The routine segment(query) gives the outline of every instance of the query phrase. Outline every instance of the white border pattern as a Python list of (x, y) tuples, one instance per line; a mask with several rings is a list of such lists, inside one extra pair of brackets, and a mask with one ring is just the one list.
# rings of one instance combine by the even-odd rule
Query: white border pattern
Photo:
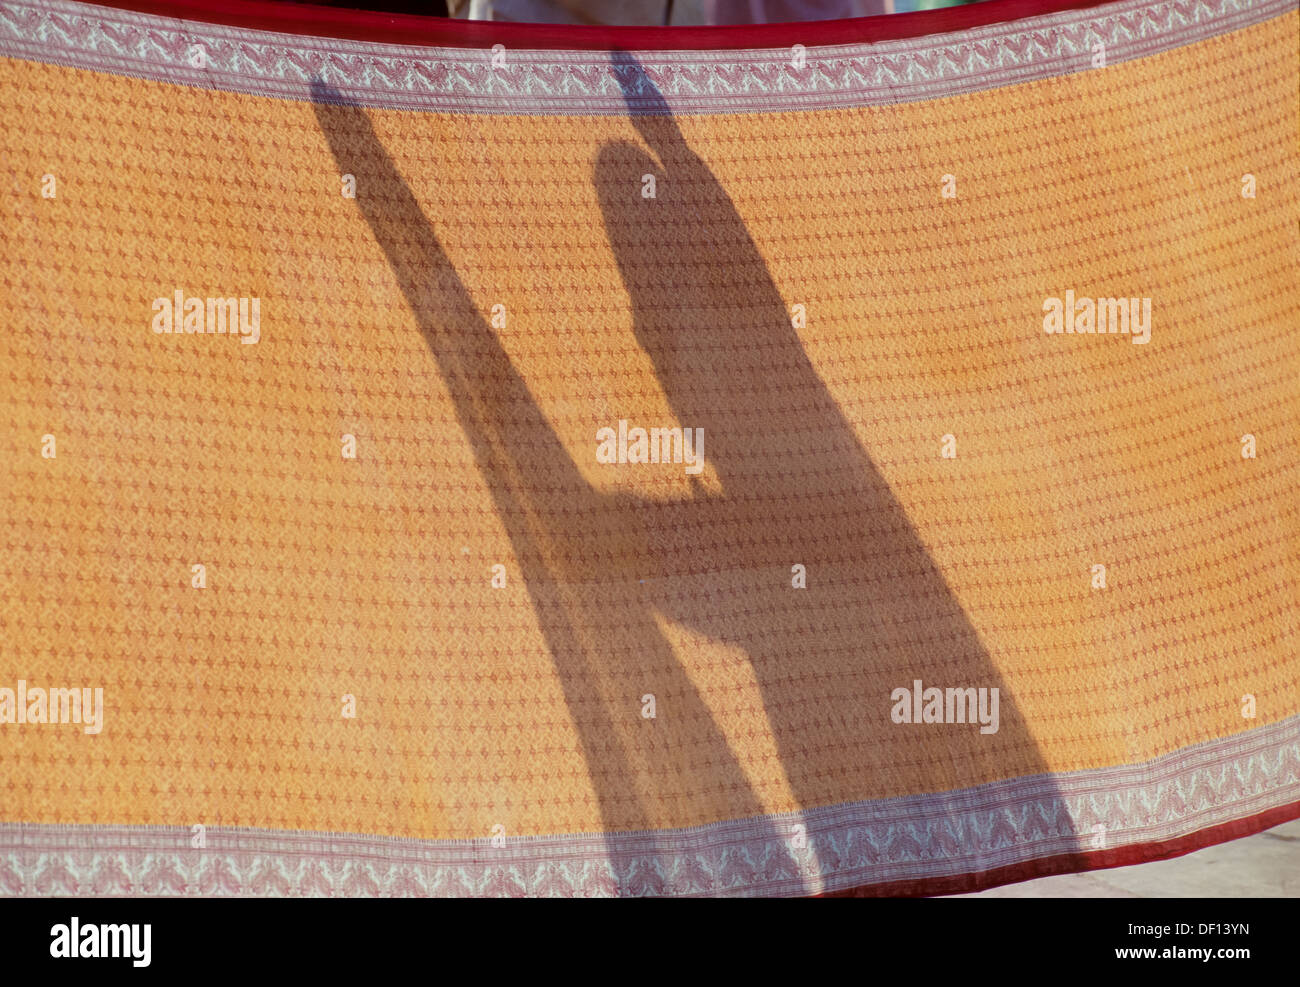
[[(188, 827), (0, 823), (0, 895), (257, 896), (736, 896), (809, 894), (973, 874), (1051, 857), (1162, 842), (1300, 802), (1300, 719), (1299, 715), (1234, 736), (1199, 744), (1138, 765), (1010, 780), (947, 793), (861, 802), (754, 820), (735, 820), (685, 830), (514, 838), (495, 848), (490, 840), (421, 840), (362, 835), (210, 827), (205, 849), (193, 849)], [(806, 827), (807, 846), (791, 850), (790, 834), (797, 823)], [(1093, 843), (1096, 825), (1105, 826), (1102, 845)]]
[[(1115, 64), (1239, 29), (1294, 10), (1298, 0), (1129, 0), (946, 34), (902, 40), (806, 48), (806, 65), (793, 68), (790, 48), (638, 52), (637, 86), (647, 93), (625, 95), (627, 76), (620, 80), (604, 52), (511, 49), (504, 53), (504, 65), (493, 68), (491, 50), (405, 46), (281, 34), (188, 21), (61, 0), (0, 0), (0, 56), (270, 97), (310, 100), (312, 80), (323, 80), (347, 102), (370, 107), (465, 113), (602, 115), (635, 112), (724, 113), (808, 110), (926, 100), (1090, 69), (1095, 45), (1104, 44), (1107, 64)], [(192, 45), (203, 45), (205, 66), (197, 69), (189, 62)], [(798, 43), (797, 27), (792, 27), (791, 44)]]

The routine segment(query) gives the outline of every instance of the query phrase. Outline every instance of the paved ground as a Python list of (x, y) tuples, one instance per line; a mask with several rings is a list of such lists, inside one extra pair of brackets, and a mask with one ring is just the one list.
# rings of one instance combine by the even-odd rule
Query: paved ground
[(1168, 860), (1087, 873), (1051, 877), (1000, 887), (966, 897), (1008, 898), (1015, 897), (1213, 897), (1300, 897), (1300, 819), (1252, 836)]

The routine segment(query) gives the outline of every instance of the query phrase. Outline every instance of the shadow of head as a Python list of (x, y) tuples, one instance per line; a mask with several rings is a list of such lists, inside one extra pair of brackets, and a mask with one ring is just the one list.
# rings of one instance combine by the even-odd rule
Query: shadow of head
[(650, 359), (668, 401), (682, 427), (705, 428), (709, 444), (707, 459), (724, 485), (741, 481), (754, 464), (772, 463), (779, 452), (769, 441), (775, 416), (786, 415), (791, 391), (808, 397), (811, 403), (804, 413), (826, 428), (848, 429), (811, 364), (767, 264), (734, 203), (708, 165), (690, 148), (661, 93), (636, 59), (626, 52), (613, 52), (610, 59), (632, 121), (647, 147), (626, 141), (607, 141), (594, 156), (593, 179), (608, 242), (629, 297), (635, 337)]

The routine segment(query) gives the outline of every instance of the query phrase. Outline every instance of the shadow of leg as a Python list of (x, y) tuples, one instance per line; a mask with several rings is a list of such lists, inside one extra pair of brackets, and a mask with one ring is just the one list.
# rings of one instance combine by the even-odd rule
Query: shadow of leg
[[(1021, 778), (1025, 816), (996, 840), (1072, 835), (1070, 815), (1005, 682), (919, 535), (811, 363), (763, 258), (725, 190), (684, 139), (664, 100), (632, 55), (615, 51), (611, 60), (634, 123), (651, 153), (624, 141), (606, 144), (597, 155), (593, 176), (610, 243), (631, 301), (636, 338), (650, 357), (680, 427), (704, 429), (709, 463), (722, 485), (722, 496), (698, 504), (693, 543), (676, 546), (678, 573), (710, 572), (709, 598), (678, 593), (657, 602), (668, 617), (749, 654), (767, 715), (794, 798), (803, 809), (888, 797), (917, 796), (906, 817), (886, 829), (884, 855), (953, 855), (970, 833), (955, 832), (960, 818), (945, 819), (955, 790)], [(986, 690), (1000, 699), (996, 733), (966, 723), (894, 723), (891, 694), (920, 680), (928, 687)], [(646, 202), (628, 192), (644, 173), (656, 175), (656, 197)], [(807, 590), (792, 589), (793, 564), (807, 568)]]

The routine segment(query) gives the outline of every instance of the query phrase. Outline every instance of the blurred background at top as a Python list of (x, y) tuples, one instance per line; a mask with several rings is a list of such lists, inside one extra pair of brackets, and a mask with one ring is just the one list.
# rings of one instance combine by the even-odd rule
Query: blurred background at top
[(976, 0), (306, 0), (328, 6), (483, 20), (583, 25), (640, 26), (681, 26), (736, 25), (826, 20), (955, 6)]
[(960, 5), (968, 0), (448, 0), (452, 16), (488, 19), (577, 24), (697, 26), (811, 21), (874, 15)]

